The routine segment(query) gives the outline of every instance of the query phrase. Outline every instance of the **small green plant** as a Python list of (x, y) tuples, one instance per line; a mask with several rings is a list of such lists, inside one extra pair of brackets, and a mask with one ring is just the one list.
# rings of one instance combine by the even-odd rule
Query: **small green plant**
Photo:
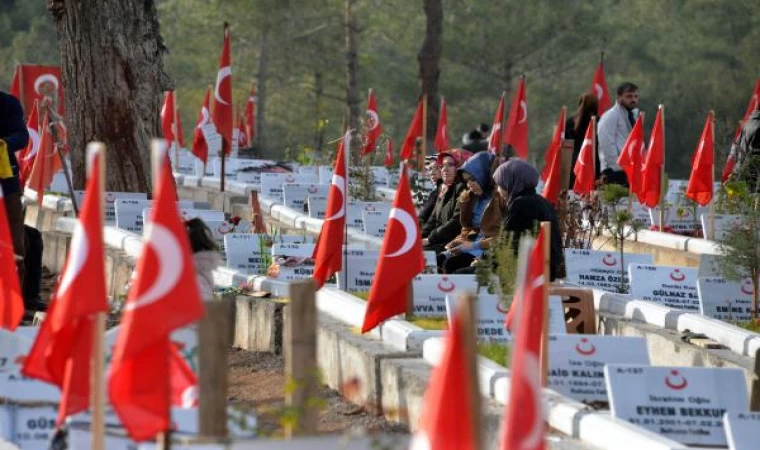
[[(626, 240), (629, 237), (636, 234), (641, 228), (641, 224), (634, 220), (634, 216), (627, 208), (623, 208), (621, 204), (629, 195), (628, 189), (622, 186), (614, 184), (609, 184), (602, 186), (599, 190), (599, 197), (606, 207), (603, 209), (607, 212), (602, 221), (603, 228), (611, 235), (620, 256), (621, 265), (623, 264), (625, 251), (624, 249)], [(628, 288), (624, 272), (620, 278), (620, 284), (617, 289), (619, 293), (624, 293), (628, 292)]]
[(743, 208), (743, 221), (730, 229), (718, 244), (722, 256), (718, 261), (719, 268), (724, 276), (729, 279), (738, 280), (751, 277), (753, 284), (752, 322), (757, 322), (758, 316), (758, 276), (760, 276), (760, 209), (755, 201), (751, 201), (749, 205), (745, 204)]
[(510, 363), (510, 349), (508, 345), (501, 343), (482, 342), (477, 344), (477, 350), (478, 354), (504, 367), (508, 367)]

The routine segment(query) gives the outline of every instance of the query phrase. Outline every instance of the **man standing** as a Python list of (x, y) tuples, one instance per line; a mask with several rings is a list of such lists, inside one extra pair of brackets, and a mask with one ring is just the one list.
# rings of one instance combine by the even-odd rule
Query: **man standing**
[[(23, 115), (23, 110), (20, 103), (15, 97), (0, 90), (0, 167), (6, 167), (5, 173), (0, 172), (0, 185), (3, 191), (5, 207), (7, 212), (9, 226), (14, 247), (14, 251), (17, 256), (19, 277), (23, 285), (23, 255), (25, 254), (23, 212), (21, 199), (22, 191), (19, 180), (19, 168), (15, 152), (24, 149), (27, 145), (29, 137)], [(0, 270), (7, 270), (7, 268), (0, 268)], [(10, 171), (6, 169), (10, 167)]]
[(602, 176), (607, 176), (609, 182), (628, 185), (625, 174), (617, 164), (618, 158), (622, 150), (636, 120), (638, 100), (639, 96), (638, 88), (634, 83), (626, 82), (617, 87), (617, 100), (614, 106), (605, 112), (599, 121), (597, 133), (599, 158), (600, 164), (599, 169)]
[(737, 140), (733, 146), (731, 152), (734, 156), (736, 164), (734, 171), (734, 178), (745, 181), (752, 192), (755, 193), (759, 191), (758, 180), (760, 177), (760, 110), (756, 110), (752, 112), (743, 125), (741, 131)]

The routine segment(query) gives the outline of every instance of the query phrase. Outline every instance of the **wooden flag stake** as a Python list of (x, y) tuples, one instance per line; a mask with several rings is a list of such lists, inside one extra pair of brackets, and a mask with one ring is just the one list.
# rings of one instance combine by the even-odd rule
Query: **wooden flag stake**
[(543, 248), (544, 252), (543, 257), (543, 273), (544, 281), (542, 289), (542, 302), (544, 306), (544, 316), (541, 347), (541, 370), (540, 370), (542, 386), (547, 386), (549, 344), (548, 346), (549, 322), (549, 302), (548, 302), (550, 278), (550, 244), (551, 222), (545, 221), (540, 224), (541, 234), (543, 238)]
[(418, 169), (421, 173), (424, 169), (424, 163), (427, 150), (427, 95), (423, 93), (422, 102), (422, 140), (420, 148), (421, 150), (418, 156)]
[[(714, 193), (709, 204), (709, 233), (705, 236), (710, 240), (715, 240), (715, 204)], [(714, 110), (710, 110), (708, 120), (710, 120), (712, 128), (712, 147), (713, 151), (712, 174), (712, 182), (710, 188), (713, 191), (713, 185), (716, 177), (715, 170), (715, 123)]]
[(665, 213), (665, 192), (667, 187), (664, 183), (665, 179), (665, 129), (664, 106), (660, 103), (659, 108), (661, 116), (662, 137), (663, 143), (663, 161), (661, 167), (659, 208), (659, 214), (660, 232), (664, 232), (665, 227), (664, 223)]
[[(501, 97), (500, 104), (504, 105), (501, 116), (499, 119), (499, 132), (495, 150), (495, 155), (500, 155), (505, 135), (507, 118), (506, 107), (506, 90), (503, 90)], [(497, 110), (498, 112), (498, 105)]]
[(223, 438), (227, 437), (227, 401), (228, 397), (227, 366), (227, 350), (230, 344), (227, 332), (231, 326), (228, 311), (233, 305), (230, 301), (213, 301), (204, 303), (205, 315), (198, 323), (198, 353), (199, 365), (198, 369), (199, 425), (200, 435), (206, 437)]
[(481, 398), (477, 365), (476, 313), (475, 308), (477, 297), (469, 293), (459, 297), (457, 307), (462, 326), (462, 341), (464, 344), (466, 363), (466, 369), (468, 373), (470, 382), (468, 395), (469, 401), (469, 415), (475, 439), (474, 448), (478, 450), (482, 448), (481, 425)]
[(179, 171), (179, 149), (180, 143), (179, 128), (178, 123), (179, 125), (178, 98), (177, 92), (175, 89), (173, 92), (174, 99), (173, 104), (173, 121), (172, 125), (174, 134), (174, 143), (174, 171), (177, 172)]
[[(91, 395), (90, 399), (91, 411), (91, 445), (93, 450), (105, 450), (105, 385), (104, 380), (105, 360), (104, 353), (105, 313), (101, 312), (94, 315), (94, 319), (91, 362)], [(101, 142), (92, 142), (87, 147), (88, 156), (95, 152), (99, 155), (98, 159), (99, 181), (98, 189), (100, 198), (104, 200), (105, 175), (105, 145)], [(102, 229), (104, 221), (104, 209), (101, 204), (101, 214), (99, 222)], [(92, 160), (88, 157), (88, 163)], [(94, 170), (95, 166), (89, 169)]]

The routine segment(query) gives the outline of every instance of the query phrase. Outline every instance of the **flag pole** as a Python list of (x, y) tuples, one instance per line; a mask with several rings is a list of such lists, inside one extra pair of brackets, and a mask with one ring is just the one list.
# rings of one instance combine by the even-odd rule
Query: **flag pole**
[(475, 441), (472, 443), (475, 450), (480, 450), (482, 445), (481, 426), (482, 416), (477, 359), (476, 318), (475, 306), (477, 297), (469, 293), (459, 298), (457, 307), (462, 326), (462, 341), (464, 345), (464, 351), (466, 367), (465, 369), (469, 377), (469, 389), (468, 396), (469, 402), (468, 406), (470, 419)]
[[(24, 83), (23, 68), (23, 64), (17, 64), (18, 74), (18, 80), (19, 94), (21, 98), (19, 100), (20, 103), (24, 112), (25, 119), (29, 113), (25, 112), (25, 100)], [(42, 116), (40, 115), (38, 117), (38, 122)]]
[(177, 172), (179, 171), (179, 150), (180, 142), (179, 129), (178, 122), (179, 124), (178, 107), (178, 97), (177, 92), (175, 89), (173, 92), (174, 99), (173, 104), (173, 121), (172, 125), (174, 134), (174, 171)]
[[(710, 186), (711, 192), (714, 192), (713, 185), (716, 177), (715, 170), (715, 151), (714, 153), (715, 145), (715, 123), (714, 110), (710, 110), (708, 119), (712, 128), (712, 134), (711, 132), (713, 158), (711, 172), (712, 170), (712, 182)], [(706, 237), (710, 240), (715, 240), (715, 202), (714, 195), (711, 195), (711, 199), (709, 205), (709, 233)]]
[(592, 148), (591, 146), (592, 154), (592, 164), (594, 176), (594, 188), (596, 188), (596, 170), (597, 142), (597, 116), (593, 115), (591, 118), (592, 136)]
[(502, 91), (500, 104), (504, 105), (501, 116), (499, 119), (499, 124), (500, 128), (495, 151), (496, 155), (499, 155), (503, 144), (506, 128), (506, 119), (507, 115), (506, 110), (506, 90)]
[(547, 382), (548, 367), (548, 354), (549, 350), (548, 345), (549, 323), (549, 305), (548, 298), (549, 292), (550, 270), (549, 264), (550, 258), (550, 244), (551, 222), (545, 221), (540, 223), (541, 235), (543, 238), (543, 275), (544, 281), (542, 291), (542, 301), (544, 308), (544, 316), (541, 343), (541, 370), (540, 370), (542, 386), (546, 386)]
[(665, 214), (665, 189), (663, 185), (665, 180), (665, 128), (664, 105), (660, 104), (658, 108), (660, 111), (661, 117), (661, 121), (663, 145), (663, 161), (661, 166), (660, 179), (660, 184), (659, 213), (660, 232), (664, 232), (665, 226), (664, 222)]
[[(207, 142), (206, 144), (207, 150), (206, 159), (203, 163), (203, 167), (201, 177), (200, 176), (201, 179), (206, 176), (206, 171), (207, 163), (209, 156), (209, 147)], [(208, 113), (210, 119), (211, 115), (212, 105), (216, 106), (215, 105), (215, 96), (209, 96), (209, 109)], [(212, 88), (212, 85), (208, 83), (208, 88), (209, 92)]]
[(421, 173), (424, 169), (424, 163), (427, 151), (427, 100), (428, 98), (426, 94), (423, 94), (422, 101), (422, 135), (421, 150), (418, 156), (418, 169)]
[(346, 130), (343, 137), (344, 153), (344, 165), (346, 169), (346, 178), (344, 181), (346, 184), (343, 197), (344, 223), (343, 268), (344, 275), (343, 278), (343, 288), (344, 292), (348, 292), (348, 219), (348, 185), (350, 181), (351, 141), (353, 130)]
[[(105, 450), (105, 394), (104, 371), (105, 363), (104, 350), (105, 312), (99, 312), (94, 315), (94, 321), (92, 341), (91, 386), (91, 445), (93, 450)], [(88, 145), (88, 153), (97, 152), (99, 156), (97, 162), (99, 175), (98, 194), (100, 199), (104, 199), (105, 185), (105, 160), (106, 156), (105, 145), (101, 142), (93, 142)], [(101, 204), (99, 221), (99, 225), (102, 229), (104, 222), (104, 209)], [(91, 166), (91, 171), (97, 168)]]

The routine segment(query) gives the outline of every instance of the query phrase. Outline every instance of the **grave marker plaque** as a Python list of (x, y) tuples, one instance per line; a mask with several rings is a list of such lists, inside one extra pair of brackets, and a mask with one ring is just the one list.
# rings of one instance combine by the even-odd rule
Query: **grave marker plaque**
[(638, 299), (650, 301), (674, 308), (690, 311), (699, 311), (699, 300), (696, 289), (697, 269), (692, 267), (681, 267), (659, 266), (643, 264), (629, 264), (629, 277), (631, 281), (631, 293), (634, 299)]
[(275, 244), (272, 248), (272, 253), (275, 266), (271, 269), (267, 275), (280, 280), (289, 281), (311, 277), (314, 271), (314, 261), (312, 257), (315, 245), (313, 244)]
[(653, 256), (646, 254), (636, 254), (626, 253), (621, 261), (620, 253), (580, 249), (565, 249), (565, 255), (567, 275), (566, 280), (568, 284), (604, 290), (610, 292), (618, 292), (620, 288), (620, 282), (621, 276), (625, 276), (625, 283), (628, 287), (630, 283), (627, 274), (628, 264), (653, 264)]
[(754, 289), (751, 278), (747, 278), (741, 281), (732, 281), (722, 277), (700, 277), (697, 282), (697, 291), (699, 299), (699, 308), (700, 314), (720, 320), (746, 322), (751, 321), (752, 304)]
[(760, 413), (756, 412), (745, 412), (727, 411), (724, 417), (724, 422), (729, 450), (756, 450), (760, 445)]

